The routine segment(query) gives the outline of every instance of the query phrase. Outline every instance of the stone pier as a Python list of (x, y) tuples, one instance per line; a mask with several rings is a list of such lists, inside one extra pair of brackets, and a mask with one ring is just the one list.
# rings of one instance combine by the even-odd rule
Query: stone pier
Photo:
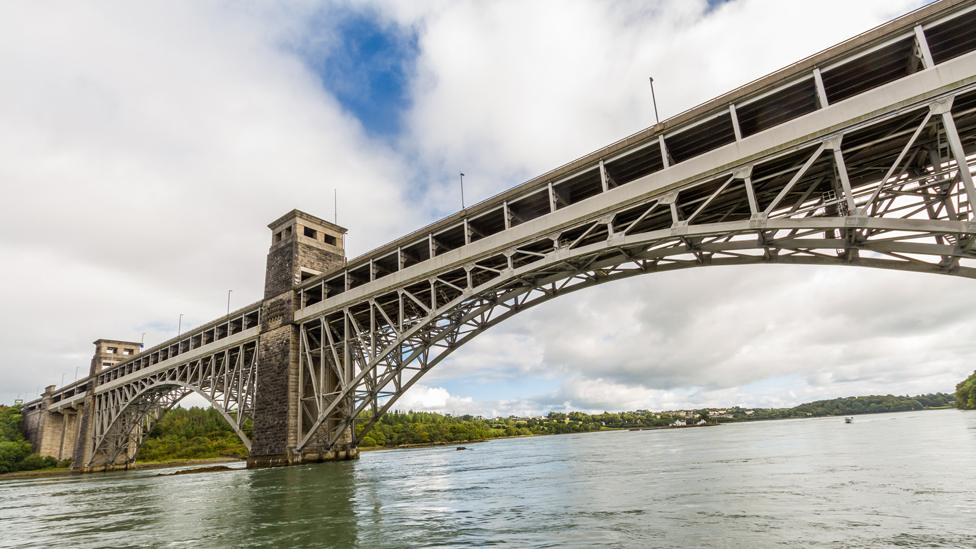
[(298, 387), (299, 365), (299, 332), (293, 314), (300, 306), (295, 288), (304, 280), (341, 267), (345, 264), (344, 237), (347, 229), (297, 210), (293, 210), (270, 224), (272, 243), (268, 254), (258, 359), (259, 363), (252, 447), (247, 467), (263, 467), (287, 465), (305, 462), (357, 458), (357, 448), (326, 452), (322, 448), (308, 447), (300, 454), (295, 450), (299, 441), (299, 395)]

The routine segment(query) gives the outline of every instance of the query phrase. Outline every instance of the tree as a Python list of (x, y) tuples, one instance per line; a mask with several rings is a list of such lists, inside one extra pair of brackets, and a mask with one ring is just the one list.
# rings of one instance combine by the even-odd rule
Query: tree
[(976, 409), (976, 371), (966, 379), (956, 386), (956, 404), (957, 408), (971, 410)]

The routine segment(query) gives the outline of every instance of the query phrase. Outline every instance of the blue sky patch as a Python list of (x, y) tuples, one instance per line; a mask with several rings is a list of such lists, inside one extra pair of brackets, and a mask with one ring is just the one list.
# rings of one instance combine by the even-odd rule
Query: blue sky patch
[(344, 109), (359, 119), (370, 135), (382, 137), (393, 137), (401, 130), (402, 114), (409, 106), (409, 81), (418, 53), (417, 35), (412, 30), (385, 24), (371, 11), (343, 13), (334, 27), (337, 38), (328, 51), (313, 49), (304, 53), (305, 60), (319, 77), (324, 87), (340, 102)]

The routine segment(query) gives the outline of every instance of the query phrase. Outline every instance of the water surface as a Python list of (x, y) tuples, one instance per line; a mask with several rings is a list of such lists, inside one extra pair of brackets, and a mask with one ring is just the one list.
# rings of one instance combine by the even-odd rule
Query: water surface
[(0, 547), (444, 547), (455, 546), (758, 547), (781, 546), (832, 547), (976, 547), (976, 413), (947, 410), (860, 416), (849, 426), (840, 418), (773, 421), (679, 430), (598, 433), (502, 440), (470, 445), (467, 452), (444, 447), (364, 453), (359, 461), (272, 469), (161, 477), (158, 470), (61, 478), (0, 481)]

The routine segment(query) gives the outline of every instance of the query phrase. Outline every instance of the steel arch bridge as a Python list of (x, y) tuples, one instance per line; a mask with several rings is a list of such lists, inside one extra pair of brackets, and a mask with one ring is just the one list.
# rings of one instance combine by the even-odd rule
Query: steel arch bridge
[(531, 307), (584, 288), (637, 275), (697, 267), (767, 263), (860, 266), (976, 278), (976, 190), (972, 174), (976, 156), (976, 1), (941, 0), (679, 115), (346, 262), (340, 227), (296, 211), (269, 225), (273, 233), (264, 300), (180, 336), (26, 405), (28, 413), (60, 414), (83, 411), (74, 464), (85, 470), (131, 462), (144, 434), (165, 411), (193, 391), (206, 397), (244, 440), (257, 467), (352, 455), (359, 440), (424, 374), (483, 331)]

